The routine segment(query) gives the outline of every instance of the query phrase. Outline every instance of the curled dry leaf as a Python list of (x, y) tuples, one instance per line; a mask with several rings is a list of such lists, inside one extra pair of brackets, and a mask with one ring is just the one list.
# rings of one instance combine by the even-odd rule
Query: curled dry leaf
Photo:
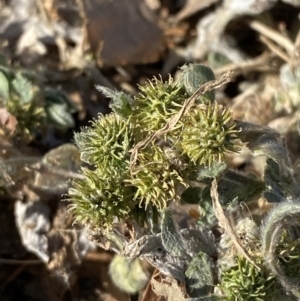
[[(47, 265), (52, 274), (58, 279), (59, 279), (63, 287), (67, 288), (71, 285), (74, 278), (74, 268), (80, 265), (83, 259), (88, 251), (94, 249), (94, 245), (88, 238), (87, 231), (84, 229), (72, 229), (66, 228), (67, 224), (61, 224), (61, 228), (54, 228), (49, 232), (47, 236), (48, 240), (49, 261)], [(61, 206), (62, 210), (59, 211), (55, 219), (61, 219), (65, 220), (66, 211), (65, 207)]]
[(33, 253), (45, 263), (47, 263), (49, 259), (48, 244), (48, 240), (46, 236), (50, 228), (50, 208), (45, 204), (41, 202), (28, 203), (24, 203), (18, 200), (15, 204), (15, 215), (16, 223), (21, 239), (23, 246), (29, 251)]

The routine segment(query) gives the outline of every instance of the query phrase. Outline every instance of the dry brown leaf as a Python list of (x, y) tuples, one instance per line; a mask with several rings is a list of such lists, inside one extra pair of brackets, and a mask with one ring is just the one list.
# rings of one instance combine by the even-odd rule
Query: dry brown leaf
[[(155, 293), (153, 289), (151, 281), (149, 281), (147, 286), (144, 291), (142, 296), (141, 301), (160, 301), (161, 297), (160, 297), (156, 294)], [(152, 279), (154, 279), (158, 274), (159, 276), (159, 271), (156, 269), (155, 269), (152, 275)]]
[(0, 125), (9, 131), (10, 134), (13, 134), (16, 128), (16, 126), (18, 123), (18, 122), (14, 115), (10, 114), (6, 109), (7, 108), (0, 108)]
[(91, 0), (87, 1), (83, 1), (86, 17), (89, 21), (87, 24), (87, 30), (90, 44), (92, 50), (95, 54), (99, 65), (110, 66), (115, 66), (131, 64), (137, 64), (153, 62), (158, 60), (162, 51), (164, 50), (164, 37), (153, 12), (143, 1), (137, 0), (109, 1), (110, 0)]
[(163, 278), (161, 274), (160, 275), (160, 281), (159, 281), (154, 278), (151, 279), (152, 288), (156, 295), (161, 296), (165, 296), (166, 300), (175, 301), (184, 301), (185, 299), (185, 295), (182, 289), (178, 283), (174, 278), (167, 276)]

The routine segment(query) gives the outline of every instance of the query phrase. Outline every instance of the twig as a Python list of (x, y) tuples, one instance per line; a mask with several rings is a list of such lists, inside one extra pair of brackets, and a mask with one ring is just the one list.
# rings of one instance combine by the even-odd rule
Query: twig
[(226, 217), (223, 209), (219, 201), (219, 195), (217, 189), (218, 188), (217, 181), (215, 178), (212, 183), (211, 190), (211, 194), (214, 212), (218, 220), (221, 227), (222, 227), (232, 240), (237, 250), (253, 265), (259, 270), (261, 270), (260, 269), (251, 258), (247, 251), (244, 249), (241, 243)]
[(258, 71), (256, 70), (266, 71), (267, 68), (271, 68), (273, 67), (269, 66), (271, 62), (274, 57), (272, 54), (268, 53), (263, 53), (263, 54), (254, 59), (250, 60), (243, 61), (238, 63), (231, 63), (221, 67), (217, 68), (214, 72), (216, 77), (220, 76), (222, 74), (228, 70), (234, 71), (235, 76), (239, 75), (240, 73), (253, 70)]
[(26, 266), (27, 265), (23, 264), (18, 267), (5, 279), (4, 283), (1, 284), (1, 290), (4, 290), (8, 284), (12, 282), (26, 267)]
[(292, 67), (294, 67), (299, 63), (300, 57), (300, 30), (299, 30), (296, 38), (295, 41), (294, 48), (294, 50), (291, 60), (290, 64), (291, 62)]
[(25, 265), (31, 265), (42, 264), (44, 263), (40, 260), (39, 259), (35, 260), (22, 260), (8, 259), (0, 258), (0, 262), (1, 264), (18, 265), (20, 264)]
[(286, 53), (279, 48), (278, 46), (269, 39), (266, 37), (261, 35), (260, 38), (260, 39), (271, 51), (284, 60), (284, 61), (289, 62), (290, 60)]
[(102, 253), (96, 252), (88, 252), (85, 256), (84, 260), (87, 261), (94, 261), (104, 263), (108, 263), (112, 261), (113, 255), (107, 252), (100, 252)]
[(294, 48), (293, 42), (287, 37), (275, 30), (271, 28), (259, 21), (255, 20), (249, 22), (249, 26), (256, 31), (272, 40), (278, 44), (282, 47), (285, 48), (288, 54), (291, 55), (293, 54)]

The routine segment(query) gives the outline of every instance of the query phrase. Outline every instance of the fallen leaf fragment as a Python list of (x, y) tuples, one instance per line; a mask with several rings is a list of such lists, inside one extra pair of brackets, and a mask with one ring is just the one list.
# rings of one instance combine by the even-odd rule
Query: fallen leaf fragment
[(185, 295), (179, 283), (173, 278), (168, 276), (164, 279), (161, 275), (160, 280), (157, 280), (154, 278), (151, 279), (152, 288), (156, 295), (160, 296), (164, 296), (167, 300), (178, 301), (182, 301), (186, 300)]
[(14, 115), (10, 114), (6, 109), (7, 108), (0, 108), (0, 125), (9, 131), (10, 134), (12, 134), (15, 132), (18, 122)]

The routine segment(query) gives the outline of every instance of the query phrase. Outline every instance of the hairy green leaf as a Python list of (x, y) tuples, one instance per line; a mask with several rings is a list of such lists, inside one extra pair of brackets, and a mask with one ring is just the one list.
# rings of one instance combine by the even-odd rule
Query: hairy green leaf
[(190, 297), (198, 297), (207, 296), (212, 290), (214, 284), (213, 279), (213, 262), (211, 258), (206, 254), (201, 251), (198, 255), (193, 258), (188, 267), (185, 274), (186, 276), (186, 286), (187, 292)]
[(169, 211), (168, 209), (163, 212), (162, 216), (161, 229), (161, 233), (162, 243), (166, 250), (171, 254), (175, 256), (185, 256), (186, 253), (181, 235), (177, 232), (170, 210)]

